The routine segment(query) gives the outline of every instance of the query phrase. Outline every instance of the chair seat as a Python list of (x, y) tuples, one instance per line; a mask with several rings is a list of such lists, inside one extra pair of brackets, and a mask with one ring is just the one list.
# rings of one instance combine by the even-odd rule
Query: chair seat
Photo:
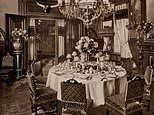
[[(56, 114), (58, 111), (56, 110), (58, 110), (57, 106), (58, 108), (58, 104), (57, 101), (58, 103), (57, 96), (57, 91), (54, 90), (50, 88), (48, 88), (41, 84), (36, 84), (36, 81), (33, 75), (34, 74), (29, 74), (28, 71), (26, 76), (28, 81), (28, 82), (31, 95), (30, 94), (30, 99), (32, 106), (31, 105), (32, 112), (35, 112), (35, 115), (39, 114), (38, 113), (38, 111), (40, 115), (40, 111), (37, 110), (43, 109), (43, 113), (49, 113), (52, 114), (50, 113), (54, 114), (52, 113)], [(48, 106), (49, 105), (51, 106)]]
[(37, 85), (36, 93), (36, 97), (43, 98), (47, 99), (45, 98), (49, 99), (50, 99), (50, 98), (54, 100), (57, 99), (57, 91), (53, 90), (54, 89), (49, 88), (39, 85)]
[(33, 104), (35, 103), (35, 105), (42, 105), (44, 103), (45, 104), (46, 103), (55, 101), (56, 103), (57, 99), (57, 92), (55, 90), (39, 85), (38, 84), (35, 95), (36, 96), (35, 101), (34, 103), (33, 97), (32, 99), (33, 100), (31, 100)]
[(118, 95), (111, 96), (106, 99), (106, 105), (108, 108), (116, 110), (120, 112), (121, 113), (123, 113), (125, 110), (126, 113), (131, 111), (135, 110), (135, 111), (141, 108), (143, 106), (138, 102), (136, 102), (128, 104), (126, 108), (125, 105), (125, 98), (124, 100), (125, 95), (123, 94), (116, 94)]

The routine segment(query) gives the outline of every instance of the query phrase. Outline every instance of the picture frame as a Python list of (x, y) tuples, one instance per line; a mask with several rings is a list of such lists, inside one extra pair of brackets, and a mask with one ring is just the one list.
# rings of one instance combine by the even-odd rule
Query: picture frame
[(1, 27), (0, 30), (0, 41), (5, 41), (5, 33)]

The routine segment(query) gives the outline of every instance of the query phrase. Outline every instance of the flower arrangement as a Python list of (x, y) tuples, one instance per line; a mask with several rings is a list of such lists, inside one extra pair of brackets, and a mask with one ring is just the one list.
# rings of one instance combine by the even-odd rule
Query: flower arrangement
[(137, 28), (137, 31), (139, 31), (143, 33), (143, 34), (147, 34), (150, 33), (151, 29), (152, 31), (153, 25), (152, 23), (148, 21), (149, 22), (144, 22), (140, 24)]
[(85, 36), (81, 37), (81, 38), (76, 44), (75, 49), (77, 49), (80, 53), (84, 52), (82, 53), (87, 53), (91, 54), (95, 52), (98, 47), (98, 43), (96, 42), (92, 39), (91, 40), (88, 36)]
[(12, 32), (12, 35), (13, 39), (25, 38), (23, 39), (27, 40), (28, 36), (27, 31), (25, 30), (19, 29), (19, 31), (16, 27)]

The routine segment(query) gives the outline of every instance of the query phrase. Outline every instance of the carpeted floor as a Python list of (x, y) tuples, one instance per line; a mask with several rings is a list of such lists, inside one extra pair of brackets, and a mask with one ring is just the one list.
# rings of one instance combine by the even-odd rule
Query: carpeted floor
[[(18, 81), (16, 81), (10, 86), (6, 86), (6, 84), (2, 82), (0, 82), (0, 115), (32, 115), (31, 110), (31, 105), (29, 99), (29, 95), (30, 95), (29, 91), (28, 84), (26, 81), (26, 78), (23, 78)], [(154, 115), (154, 85), (154, 81), (152, 84), (151, 107), (150, 112), (144, 111), (144, 115)], [(106, 115), (106, 109), (105, 111), (104, 106), (100, 106), (95, 108), (94, 109), (94, 115)]]
[(1, 88), (0, 93), (0, 115), (31, 115), (31, 105), (29, 99), (29, 94), (30, 96), (28, 85), (26, 81), (26, 78), (24, 78), (19, 81), (14, 82), (12, 85), (8, 86), (6, 86), (6, 84), (2, 82), (0, 82), (0, 90)]

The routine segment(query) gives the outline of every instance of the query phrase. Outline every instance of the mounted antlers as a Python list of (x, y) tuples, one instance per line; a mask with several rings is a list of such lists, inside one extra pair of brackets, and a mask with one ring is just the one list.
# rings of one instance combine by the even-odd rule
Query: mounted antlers
[(38, 2), (38, 0), (34, 0), (38, 6), (42, 7), (45, 13), (48, 13), (48, 10), (51, 8), (55, 8), (59, 6), (58, 4), (56, 5), (51, 5), (53, 6), (49, 5), (45, 5)]

